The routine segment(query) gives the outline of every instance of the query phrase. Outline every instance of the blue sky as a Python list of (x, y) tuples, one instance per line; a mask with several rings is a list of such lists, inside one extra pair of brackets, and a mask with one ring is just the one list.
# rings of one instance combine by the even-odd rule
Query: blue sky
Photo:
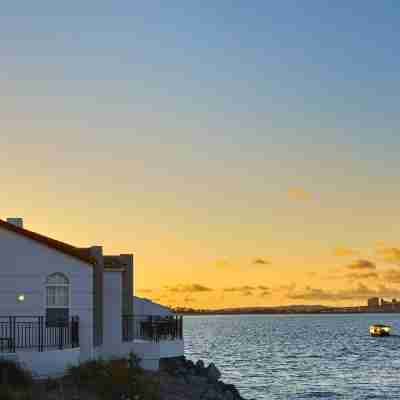
[[(75, 225), (104, 218), (108, 225), (121, 213), (119, 229), (124, 233), (139, 225), (142, 233), (122, 245), (142, 248), (145, 266), (156, 269), (163, 257), (181, 273), (189, 260), (200, 259), (186, 275), (188, 281), (193, 270), (214, 258), (256, 256), (257, 248), (265, 248), (265, 253), (296, 252), (304, 265), (321, 262), (306, 258), (315, 252), (309, 240), (318, 242), (322, 252), (338, 243), (366, 245), (375, 240), (395, 240), (398, 233), (395, 217), (398, 202), (399, 138), (399, 9), (395, 1), (371, 1), (189, 2), (63, 2), (13, 2), (4, 3), (0, 20), (0, 114), (3, 134), (0, 139), (4, 155), (0, 178), (13, 189), (17, 199), (6, 204), (3, 212), (28, 213), (40, 227), (41, 216), (50, 210), (66, 240), (94, 240), (100, 227), (96, 221), (92, 233), (76, 237), (54, 205), (55, 200), (65, 209), (75, 209)], [(172, 230), (179, 233), (176, 248), (182, 247), (186, 237), (193, 238), (193, 250), (174, 256), (166, 250), (154, 258), (149, 246)], [(294, 202), (286, 193), (295, 187), (310, 193), (314, 203)], [(34, 210), (24, 203), (27, 182), (45, 189), (35, 193)], [(111, 234), (100, 237), (116, 248), (119, 242)], [(194, 243), (204, 251), (200, 257)]]

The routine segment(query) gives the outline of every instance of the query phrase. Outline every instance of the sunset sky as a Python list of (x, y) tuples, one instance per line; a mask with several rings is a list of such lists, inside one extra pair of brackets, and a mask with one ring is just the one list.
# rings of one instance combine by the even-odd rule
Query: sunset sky
[(292, 304), (364, 304), (369, 296), (400, 297), (400, 122), (399, 115), (400, 93), (400, 9), (397, 2), (333, 1), (228, 2), (223, 0), (198, 2), (175, 1), (115, 2), (92, 1), (48, 2), (5, 2), (0, 17), (0, 144), (2, 152), (0, 174), (2, 186), (1, 217), (24, 216), (25, 227), (78, 246), (101, 244), (108, 253), (136, 252), (135, 293), (171, 305), (209, 307)]

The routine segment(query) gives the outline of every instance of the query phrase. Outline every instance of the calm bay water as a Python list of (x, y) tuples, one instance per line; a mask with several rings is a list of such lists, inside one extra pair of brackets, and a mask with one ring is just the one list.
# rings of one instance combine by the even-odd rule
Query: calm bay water
[[(249, 315), (227, 316), (184, 316), (185, 351), (186, 357), (194, 361), (202, 359), (208, 362), (214, 362), (223, 374), (222, 379), (237, 386), (243, 396), (249, 399), (358, 399), (400, 399), (400, 314), (353, 314), (349, 315)], [(393, 325), (393, 336), (385, 338), (373, 338), (369, 336), (368, 325), (379, 322)]]

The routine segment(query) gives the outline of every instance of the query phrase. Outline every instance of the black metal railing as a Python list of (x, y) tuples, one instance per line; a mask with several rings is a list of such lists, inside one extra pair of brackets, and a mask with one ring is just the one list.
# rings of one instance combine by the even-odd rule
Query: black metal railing
[(123, 341), (131, 341), (135, 339), (142, 339), (157, 342), (165, 340), (175, 340), (183, 338), (183, 317), (178, 315), (166, 316), (133, 315), (132, 315), (123, 315), (122, 320), (122, 333)]
[(36, 350), (41, 352), (50, 349), (55, 349), (74, 348), (79, 347), (79, 317), (73, 317), (67, 321), (61, 321), (58, 323), (47, 324), (45, 317), (41, 316), (36, 317), (8, 316), (0, 316), (0, 353), (9, 352), (14, 352), (19, 349), (27, 349)]

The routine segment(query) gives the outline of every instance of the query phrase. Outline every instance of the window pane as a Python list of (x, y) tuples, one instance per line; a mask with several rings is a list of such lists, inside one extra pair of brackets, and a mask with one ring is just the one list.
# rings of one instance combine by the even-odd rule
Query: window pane
[(48, 287), (47, 288), (47, 306), (55, 306), (56, 304), (56, 287), (50, 287), (52, 286)]
[(57, 288), (59, 295), (59, 299), (58, 297), (57, 305), (63, 307), (68, 307), (69, 303), (68, 292), (68, 287), (59, 287)]
[(47, 286), (47, 306), (50, 307), (68, 307), (69, 305), (69, 288), (66, 286)]
[(50, 308), (46, 310), (46, 326), (49, 327), (54, 327), (67, 326), (67, 325), (69, 318), (69, 312), (68, 308)]
[(69, 283), (68, 278), (64, 275), (60, 273), (56, 273), (51, 275), (47, 278), (47, 284), (67, 284)]

